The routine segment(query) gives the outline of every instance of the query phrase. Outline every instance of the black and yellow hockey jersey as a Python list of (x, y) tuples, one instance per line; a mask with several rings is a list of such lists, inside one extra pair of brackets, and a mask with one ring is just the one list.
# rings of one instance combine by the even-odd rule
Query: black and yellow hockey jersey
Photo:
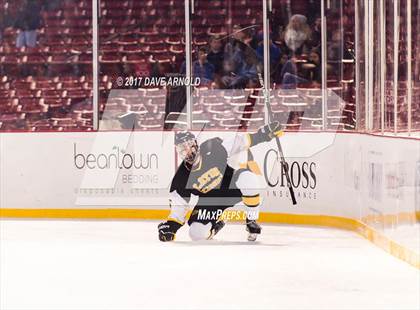
[(191, 195), (202, 197), (241, 197), (240, 191), (235, 186), (235, 171), (228, 163), (228, 152), (223, 144), (223, 140), (219, 138), (214, 138), (204, 142), (200, 146), (199, 153), (201, 158), (198, 164), (192, 166), (183, 161), (179, 167), (172, 181), (170, 192), (176, 191), (178, 195), (188, 201)]

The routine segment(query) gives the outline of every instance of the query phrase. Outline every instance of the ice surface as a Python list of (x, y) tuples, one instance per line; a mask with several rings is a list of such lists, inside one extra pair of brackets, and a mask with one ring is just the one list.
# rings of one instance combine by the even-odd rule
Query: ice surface
[(257, 243), (247, 243), (244, 226), (229, 224), (218, 234), (218, 240), (198, 243), (189, 242), (186, 226), (181, 230), (175, 243), (160, 243), (157, 239), (157, 222), (123, 221), (25, 221), (3, 220), (0, 224), (1, 243), (0, 248), (0, 309), (8, 309), (168, 309), (214, 309), (218, 308), (265, 309), (420, 309), (420, 272), (413, 267), (393, 257), (352, 232), (328, 229), (290, 226), (263, 226), (263, 234)]

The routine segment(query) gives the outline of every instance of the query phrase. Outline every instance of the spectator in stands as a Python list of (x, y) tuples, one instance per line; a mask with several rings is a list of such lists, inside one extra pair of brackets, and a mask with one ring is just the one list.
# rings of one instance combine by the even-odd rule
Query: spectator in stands
[(244, 37), (242, 41), (245, 44), (249, 47), (250, 47), (254, 50), (256, 50), (258, 46), (259, 41), (258, 34), (257, 36), (254, 32), (254, 28), (249, 28), (251, 29), (245, 29), (244, 32)]
[(245, 32), (240, 25), (236, 25), (233, 27), (233, 31), (232, 36), (228, 43), (225, 46), (225, 47), (224, 59), (234, 59), (235, 62), (244, 64), (244, 50), (246, 50), (247, 46), (245, 42), (244, 43), (246, 36)]
[[(234, 42), (233, 52), (230, 56), (225, 55), (225, 57), (232, 58), (239, 64), (241, 64), (243, 72), (247, 72), (252, 74), (248, 77), (253, 79), (256, 75), (256, 67), (259, 63), (262, 64), (258, 57), (256, 50), (260, 41), (257, 40), (261, 39), (262, 35), (254, 35), (252, 28), (243, 28), (239, 29), (239, 25), (235, 27), (236, 38), (241, 38), (241, 40)], [(240, 30), (241, 35), (238, 34)]]
[(287, 52), (288, 50), (288, 48), (286, 44), (285, 43), (284, 36), (285, 38), (286, 27), (282, 25), (280, 25), (276, 28), (273, 28), (273, 38), (274, 42), (280, 49), (283, 53)]
[(37, 31), (41, 26), (41, 7), (36, 0), (24, 0), (23, 3), (22, 8), (18, 14), (14, 25), (19, 31), (16, 42), (16, 47), (20, 48), (25, 46), (28, 47), (35, 47), (37, 42)]
[(241, 25), (237, 24), (235, 24), (232, 29), (233, 29), (233, 31), (232, 35), (233, 39), (237, 40), (238, 41), (243, 42), (247, 36), (246, 35), (245, 31)]
[[(201, 85), (207, 85), (214, 81), (215, 73), (215, 68), (212, 64), (208, 62), (207, 57), (207, 49), (204, 47), (200, 47), (198, 51), (198, 56), (197, 60), (192, 63), (192, 73), (194, 78), (200, 78)], [(184, 74), (186, 73), (186, 64), (185, 61), (182, 65), (182, 69), (181, 73)]]
[(343, 48), (342, 46), (343, 42), (341, 33), (341, 29), (334, 29), (330, 35), (331, 36), (328, 41), (328, 48), (327, 46), (328, 52), (328, 58), (334, 60), (340, 60), (344, 58), (343, 55)]
[(313, 84), (314, 85), (318, 87), (322, 82), (322, 71), (321, 58), (321, 54), (318, 48), (313, 48), (310, 53), (309, 55), (308, 62), (302, 65), (303, 73), (303, 77)]
[(303, 53), (308, 44), (311, 39), (311, 30), (307, 23), (307, 18), (302, 15), (297, 14), (292, 16), (286, 29), (285, 36), (284, 40), (287, 46), (291, 51), (293, 55), (299, 55)]
[(282, 83), (283, 75), (281, 74), (284, 74), (283, 69), (285, 65), (289, 60), (289, 58), (287, 54), (286, 53), (282, 53), (279, 59), (279, 60), (272, 69), (271, 72), (272, 77), (274, 82), (277, 84), (281, 84)]
[(215, 68), (214, 65), (207, 61), (207, 49), (204, 47), (200, 47), (198, 53), (198, 59), (192, 63), (193, 74), (194, 78), (200, 78), (201, 82), (201, 84), (208, 84), (214, 81)]
[[(272, 40), (270, 40), (270, 60), (272, 69), (279, 61), (281, 56), (281, 50), (278, 46), (274, 44)], [(262, 63), (263, 63), (264, 59), (264, 48), (263, 35), (261, 34), (257, 36), (259, 43), (256, 51), (258, 60)]]
[(312, 28), (313, 28), (312, 35), (312, 46), (315, 47), (319, 47), (321, 44), (321, 22), (322, 22), (320, 17), (316, 17), (315, 21)]
[(237, 62), (235, 59), (231, 58), (225, 60), (223, 66), (224, 71), (222, 75), (220, 88), (233, 89), (241, 89), (247, 87), (248, 82), (255, 80), (257, 77), (256, 65), (248, 64), (245, 62)]
[(222, 42), (219, 36), (214, 36), (212, 37), (211, 37), (209, 42), (210, 50), (208, 54), (207, 55), (207, 61), (214, 66), (215, 70), (215, 74), (220, 74), (223, 70), (223, 61), (224, 57), (223, 46)]
[(243, 54), (244, 60), (245, 65), (249, 65), (254, 66), (261, 62), (259, 61), (256, 49), (257, 49), (259, 43), (255, 43), (255, 48), (253, 47), (254, 45), (254, 41), (257, 42), (257, 38), (253, 38), (252, 41), (248, 40), (243, 44), (241, 46)]
[(309, 57), (307, 62), (302, 64), (299, 69), (294, 57), (286, 63), (283, 67), (281, 75), (282, 77), (282, 88), (289, 89), (294, 89), (299, 84), (311, 84), (316, 87), (320, 86), (322, 79), (322, 75), (321, 58), (318, 50), (314, 49), (310, 52)]

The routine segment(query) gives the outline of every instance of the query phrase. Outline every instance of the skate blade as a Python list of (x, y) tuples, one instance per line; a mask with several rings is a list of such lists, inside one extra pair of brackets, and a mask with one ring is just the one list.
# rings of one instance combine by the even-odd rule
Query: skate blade
[(252, 233), (251, 232), (248, 236), (247, 240), (251, 242), (252, 242), (256, 241), (258, 234)]

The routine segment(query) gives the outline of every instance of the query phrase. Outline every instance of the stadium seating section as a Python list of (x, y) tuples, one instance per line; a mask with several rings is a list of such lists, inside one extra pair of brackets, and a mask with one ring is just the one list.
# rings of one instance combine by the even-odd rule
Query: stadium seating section
[[(5, 29), (0, 47), (0, 131), (92, 131), (93, 66), (92, 57), (92, 1), (75, 1), (61, 0), (58, 6), (42, 11), (42, 28), (38, 30), (37, 46), (33, 48), (15, 48), (17, 30), (11, 27)], [(115, 80), (117, 76), (147, 76), (151, 74), (156, 63), (169, 66), (174, 73), (180, 72), (184, 59), (185, 49), (184, 0), (102, 0), (100, 9), (99, 36), (99, 100), (101, 116), (124, 114), (131, 111), (138, 115), (140, 130), (154, 130), (163, 128), (167, 91), (161, 88), (141, 88), (124, 96), (110, 98), (111, 90), (116, 89)], [(236, 90), (213, 89), (201, 86), (193, 91), (193, 126), (227, 130), (234, 128), (256, 128), (264, 123), (264, 101), (259, 87)], [(260, 0), (237, 0), (226, 6), (225, 1), (201, 1), (197, 4), (192, 26), (193, 48), (208, 44), (209, 37), (213, 35), (228, 35), (236, 23), (246, 27), (254, 24), (262, 28), (262, 8)], [(275, 116), (290, 130), (319, 130), (322, 126), (322, 91), (314, 86), (300, 85), (293, 94), (273, 85), (271, 100)], [(329, 92), (336, 94), (328, 102), (328, 128), (342, 130), (354, 130), (356, 117), (355, 64), (354, 59), (343, 57), (339, 59), (328, 59), (328, 66), (338, 66), (341, 74), (331, 73), (327, 76)], [(329, 30), (341, 26), (344, 34), (343, 48), (354, 54), (354, 6), (351, 0), (345, 0), (343, 6), (347, 19), (331, 18), (328, 22)], [(409, 85), (400, 79), (398, 90), (398, 118), (407, 123), (406, 93)], [(390, 74), (387, 78), (386, 102), (387, 122), (393, 122), (393, 78)], [(401, 73), (406, 69), (406, 26), (402, 25), (400, 32), (400, 59)], [(19, 9), (20, 0), (0, 0), (0, 8), (7, 8), (7, 12), (12, 15)], [(292, 13), (306, 14), (308, 1), (293, 1)], [(173, 113), (166, 120), (175, 124), (184, 118), (182, 113)], [(413, 102), (420, 102), (420, 88), (413, 87)], [(387, 57), (392, 67), (392, 48), (387, 48)], [(413, 44), (419, 41), (420, 34), (414, 33)], [(288, 1), (283, 0), (275, 4), (287, 6)], [(414, 123), (420, 129), (420, 120), (415, 118)], [(388, 41), (387, 47), (391, 46), (394, 42)]]

